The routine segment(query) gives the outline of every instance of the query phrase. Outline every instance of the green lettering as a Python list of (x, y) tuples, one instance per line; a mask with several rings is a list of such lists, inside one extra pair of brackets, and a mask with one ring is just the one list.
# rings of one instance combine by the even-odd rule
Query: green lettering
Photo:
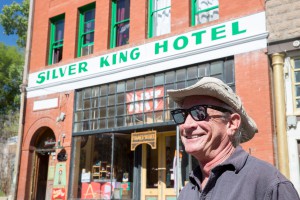
[(212, 35), (212, 40), (214, 40), (221, 39), (226, 37), (226, 35), (218, 35), (224, 33), (225, 33), (225, 29), (224, 31), (225, 25), (221, 25), (223, 26), (217, 26), (219, 27), (212, 28), (212, 33), (211, 37)]
[(63, 68), (59, 68), (60, 76), (63, 77), (64, 77), (64, 76), (66, 72), (67, 67), (65, 67), (63, 71)]
[(38, 74), (38, 79), (40, 79), (36, 81), (36, 83), (41, 84), (45, 81), (45, 72), (42, 72)]
[(118, 54), (113, 54), (112, 58), (113, 56), (112, 63), (114, 66), (116, 63), (117, 57), (116, 59), (117, 55)]
[(50, 71), (47, 71), (47, 75), (46, 80), (49, 80), (50, 78)]
[(168, 42), (166, 39), (161, 46), (159, 43), (155, 43), (155, 54), (159, 54), (159, 49), (162, 48), (163, 48), (163, 52), (167, 52), (168, 50)]
[(140, 55), (139, 48), (135, 48), (131, 51), (130, 56), (130, 57), (133, 61), (134, 60), (138, 59)]
[(239, 30), (239, 22), (237, 21), (238, 22), (233, 22), (232, 25), (232, 35), (236, 35), (241, 34), (246, 32), (246, 30)]
[[(184, 48), (188, 45), (188, 38), (185, 36), (181, 36), (177, 38), (176, 38), (173, 44), (174, 49), (176, 50), (180, 50)], [(182, 44), (183, 45), (179, 46), (179, 41), (182, 40)]]
[(124, 54), (124, 52), (120, 52), (120, 54), (119, 57), (120, 55), (119, 59), (119, 63), (123, 62), (127, 62), (127, 50)]
[(76, 64), (71, 65), (69, 66), (68, 75), (73, 75), (77, 73), (73, 71), (77, 70), (76, 69), (75, 66), (76, 68)]
[(104, 59), (104, 57), (101, 57), (100, 62), (100, 68), (104, 67), (105, 66), (110, 66), (109, 62), (107, 61), (108, 57), (107, 55)]
[(56, 75), (56, 69), (53, 69), (52, 72), (52, 79), (55, 79), (59, 77)]
[(202, 42), (202, 35), (207, 32), (204, 30), (202, 31), (200, 31), (192, 34), (193, 37), (194, 35), (196, 39), (196, 43), (194, 44), (198, 45), (196, 44), (201, 44)]
[(88, 70), (86, 68), (88, 64), (86, 63), (88, 62), (83, 62), (79, 63), (79, 73), (83, 72), (87, 72)]

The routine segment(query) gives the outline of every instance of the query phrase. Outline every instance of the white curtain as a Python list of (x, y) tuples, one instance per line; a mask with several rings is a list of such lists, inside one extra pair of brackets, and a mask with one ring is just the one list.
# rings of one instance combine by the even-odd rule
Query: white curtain
[[(210, 21), (217, 20), (219, 17), (219, 8), (211, 10), (210, 11), (201, 13), (196, 15), (196, 24), (202, 24)], [(197, 0), (196, 5), (196, 9), (197, 11), (209, 8), (214, 6), (218, 6), (219, 5), (218, 0)]]
[[(157, 36), (165, 34), (170, 33), (171, 21), (171, 8), (168, 8), (154, 13), (153, 20), (154, 27), (153, 28), (153, 36)], [(153, 0), (153, 11), (158, 10), (166, 7), (171, 6), (171, 0)]]

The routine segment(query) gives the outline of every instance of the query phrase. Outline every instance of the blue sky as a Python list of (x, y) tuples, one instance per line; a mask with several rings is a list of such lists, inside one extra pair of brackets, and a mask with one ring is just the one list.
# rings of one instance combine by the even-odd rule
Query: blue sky
[[(16, 46), (17, 35), (14, 35), (6, 36), (4, 33), (3, 27), (0, 24), (0, 42), (2, 42), (7, 45), (12, 46)], [(4, 5), (9, 5), (14, 2), (14, 1), (18, 3), (22, 2), (22, 0), (0, 0), (0, 11), (2, 14), (2, 9)]]

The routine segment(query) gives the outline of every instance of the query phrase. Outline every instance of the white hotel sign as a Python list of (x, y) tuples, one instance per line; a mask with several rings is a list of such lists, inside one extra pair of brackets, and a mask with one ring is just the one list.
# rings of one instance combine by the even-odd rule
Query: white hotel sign
[(263, 12), (204, 28), (183, 34), (126, 49), (76, 62), (69, 64), (29, 74), (29, 86), (28, 84), (29, 97), (41, 95), (41, 93), (57, 92), (100, 84), (119, 80), (145, 74), (146, 73), (152, 73), (190, 64), (198, 62), (236, 54), (266, 47), (266, 42), (265, 13)]

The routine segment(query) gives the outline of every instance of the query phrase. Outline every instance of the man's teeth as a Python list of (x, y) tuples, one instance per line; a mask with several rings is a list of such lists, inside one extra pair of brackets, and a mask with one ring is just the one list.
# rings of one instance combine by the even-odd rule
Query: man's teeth
[(185, 138), (190, 139), (201, 137), (201, 135), (192, 135), (188, 136), (185, 136)]

